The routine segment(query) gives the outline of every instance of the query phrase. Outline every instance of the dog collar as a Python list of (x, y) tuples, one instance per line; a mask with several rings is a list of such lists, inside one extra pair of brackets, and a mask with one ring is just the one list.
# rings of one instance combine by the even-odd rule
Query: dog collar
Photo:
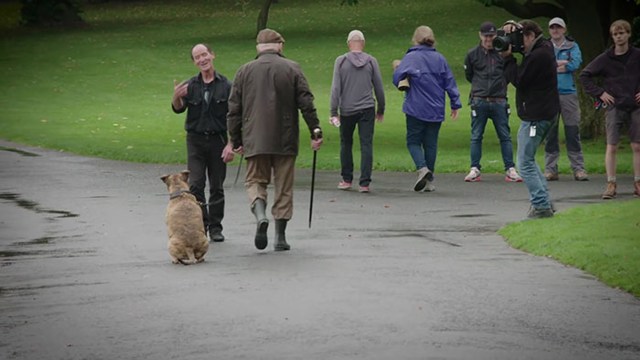
[(188, 190), (179, 190), (172, 193), (170, 193), (170, 200), (183, 196), (181, 195), (185, 193), (190, 193), (190, 191)]

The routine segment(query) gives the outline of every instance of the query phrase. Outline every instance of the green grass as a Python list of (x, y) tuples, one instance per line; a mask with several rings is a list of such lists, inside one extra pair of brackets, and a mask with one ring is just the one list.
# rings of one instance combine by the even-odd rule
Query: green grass
[[(0, 102), (0, 137), (17, 142), (93, 156), (138, 162), (185, 163), (183, 115), (174, 115), (170, 109), (173, 79), (186, 79), (197, 71), (188, 58), (192, 44), (205, 41), (217, 52), (216, 69), (232, 79), (238, 67), (255, 56), (255, 22), (261, 0), (181, 1), (115, 2), (85, 5), (83, 16), (87, 22), (87, 27), (64, 30), (15, 30), (18, 8), (15, 3), (3, 4), (0, 29), (14, 29), (0, 34), (0, 83), (4, 89)], [(402, 57), (410, 43), (411, 34), (417, 25), (426, 24), (434, 28), (439, 50), (446, 56), (454, 72), (465, 104), (470, 85), (464, 79), (462, 65), (466, 51), (477, 43), (477, 26), (486, 19), (499, 23), (513, 17), (498, 7), (485, 7), (476, 0), (395, 1), (368, 0), (355, 7), (338, 6), (339, 0), (301, 1), (288, 0), (271, 7), (269, 26), (280, 31), (286, 39), (285, 55), (301, 64), (316, 97), (316, 104), (325, 132), (326, 142), (318, 158), (318, 168), (339, 169), (339, 132), (328, 124), (328, 107), (332, 67), (335, 57), (346, 52), (345, 35), (353, 28), (362, 29), (367, 37), (367, 49), (381, 64), (388, 104), (384, 123), (376, 127), (374, 165), (376, 170), (412, 171), (413, 165), (405, 146), (404, 116), (401, 111), (402, 95), (391, 84), (391, 60)], [(443, 126), (439, 143), (438, 172), (465, 172), (469, 165), (469, 109), (465, 106), (457, 123), (447, 120)], [(483, 171), (500, 172), (502, 168), (498, 142), (493, 127), (488, 125), (483, 148)], [(600, 140), (584, 143), (585, 162), (590, 173), (603, 173), (604, 143)], [(312, 151), (307, 150), (308, 134), (301, 133), (302, 149), (297, 166), (309, 167)], [(631, 173), (631, 156), (628, 146), (618, 154), (619, 172)], [(564, 152), (560, 164), (561, 173), (570, 171)], [(514, 138), (519, 122), (517, 116), (511, 116), (512, 132)]]
[(640, 216), (640, 201), (632, 200), (630, 201), (605, 203), (572, 208), (565, 211), (550, 219), (512, 223), (498, 231), (514, 247), (536, 255), (550, 257), (562, 263), (576, 267), (594, 275), (599, 279), (610, 286), (623, 289), (640, 298)]

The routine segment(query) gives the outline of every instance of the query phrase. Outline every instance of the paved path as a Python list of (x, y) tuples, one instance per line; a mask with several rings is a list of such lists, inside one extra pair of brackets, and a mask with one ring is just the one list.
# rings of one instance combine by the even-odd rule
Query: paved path
[[(465, 184), (461, 174), (438, 175), (436, 193), (416, 194), (410, 190), (414, 174), (376, 172), (371, 194), (335, 191), (336, 173), (318, 173), (312, 230), (307, 228), (309, 170), (297, 171), (294, 218), (289, 225), (290, 252), (256, 251), (252, 242), (254, 223), (242, 185), (227, 188), (227, 216), (224, 222), (227, 241), (212, 246), (205, 263), (190, 267), (172, 265), (166, 249), (164, 214), (168, 196), (159, 175), (183, 169), (178, 165), (142, 165), (79, 157), (0, 141), (0, 270), (0, 359), (475, 359), (640, 359), (640, 299), (606, 286), (581, 271), (510, 248), (494, 231), (507, 223), (522, 220), (529, 206), (524, 185), (503, 183), (501, 175), (486, 175), (481, 183)], [(595, 175), (590, 182), (579, 183), (565, 178), (550, 185), (559, 211), (574, 206), (598, 202), (604, 178)], [(621, 177), (621, 199), (631, 198), (631, 177)], [(231, 182), (236, 169), (230, 168)]]

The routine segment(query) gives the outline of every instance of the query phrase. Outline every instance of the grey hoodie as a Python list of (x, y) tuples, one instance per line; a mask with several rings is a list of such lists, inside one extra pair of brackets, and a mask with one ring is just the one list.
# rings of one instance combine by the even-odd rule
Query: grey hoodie
[(330, 108), (331, 116), (349, 116), (363, 110), (375, 107), (374, 93), (378, 103), (377, 114), (384, 114), (385, 108), (385, 100), (382, 79), (378, 63), (374, 57), (364, 52), (349, 52), (336, 58), (334, 66), (333, 78), (331, 92)]

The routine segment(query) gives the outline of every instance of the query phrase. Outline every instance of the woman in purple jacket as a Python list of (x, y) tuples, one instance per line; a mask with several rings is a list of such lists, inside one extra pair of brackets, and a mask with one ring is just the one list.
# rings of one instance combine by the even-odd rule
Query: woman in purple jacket
[[(435, 191), (432, 183), (435, 166), (438, 136), (441, 125), (445, 118), (445, 91), (450, 99), (452, 120), (457, 120), (458, 110), (462, 107), (456, 82), (444, 56), (436, 51), (433, 31), (427, 26), (420, 26), (415, 30), (412, 40), (414, 45), (408, 50), (404, 57), (399, 63), (394, 62), (393, 84), (407, 90), (403, 106), (403, 111), (406, 115), (407, 136), (407, 147), (416, 167), (418, 175), (417, 180), (414, 186), (414, 191)], [(403, 80), (408, 80), (408, 87), (402, 85)]]

